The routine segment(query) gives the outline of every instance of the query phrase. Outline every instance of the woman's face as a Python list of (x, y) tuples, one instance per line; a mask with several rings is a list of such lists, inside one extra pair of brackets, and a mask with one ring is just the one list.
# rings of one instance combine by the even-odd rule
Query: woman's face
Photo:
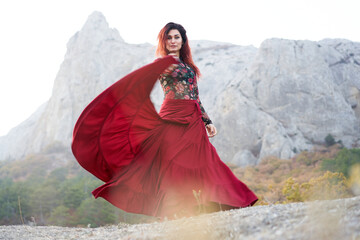
[(170, 54), (174, 55), (175, 54), (179, 57), (180, 50), (182, 46), (182, 38), (180, 33), (177, 29), (173, 29), (169, 31), (166, 42), (166, 48)]

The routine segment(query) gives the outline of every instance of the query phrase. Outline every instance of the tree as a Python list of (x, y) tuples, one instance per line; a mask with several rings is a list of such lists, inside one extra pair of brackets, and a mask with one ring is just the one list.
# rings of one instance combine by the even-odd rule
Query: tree
[(326, 171), (336, 172), (340, 172), (344, 174), (344, 176), (348, 178), (349, 176), (349, 170), (351, 166), (357, 163), (360, 163), (360, 149), (349, 149), (343, 148), (345, 149), (340, 150), (336, 156), (335, 158), (328, 159), (324, 159), (321, 165), (321, 168)]
[(104, 200), (100, 198), (95, 200), (94, 198), (90, 197), (84, 200), (76, 211), (76, 215), (78, 219), (78, 223), (86, 226), (90, 223), (91, 227), (96, 227), (108, 224), (112, 224), (116, 223), (117, 219), (117, 209), (109, 203)]
[(58, 206), (52, 210), (49, 220), (49, 223), (60, 226), (71, 226), (71, 218), (70, 209), (62, 205)]
[(62, 196), (64, 206), (71, 209), (75, 209), (80, 206), (80, 205), (82, 202), (86, 197), (86, 195), (82, 187), (83, 186), (78, 186), (74, 185), (76, 186), (69, 186), (62, 191)]
[(328, 147), (334, 145), (336, 143), (334, 137), (330, 134), (328, 134), (325, 138), (325, 142)]
[[(30, 207), (27, 201), (29, 197), (29, 192), (26, 185), (25, 185), (20, 182), (14, 183), (11, 179), (8, 178), (0, 180), (0, 224), (20, 224), (22, 223), (19, 209), (21, 206), (22, 216), (24, 218), (29, 215)], [(19, 203), (19, 198), (20, 200), (20, 206)]]
[(45, 224), (47, 223), (46, 219), (50, 216), (50, 214), (53, 210), (55, 208), (61, 204), (60, 195), (61, 195), (57, 188), (49, 184), (43, 184), (42, 186), (34, 190), (31, 194), (31, 199), (30, 203), (32, 207), (32, 215), (36, 217), (36, 219), (38, 219), (39, 224)]

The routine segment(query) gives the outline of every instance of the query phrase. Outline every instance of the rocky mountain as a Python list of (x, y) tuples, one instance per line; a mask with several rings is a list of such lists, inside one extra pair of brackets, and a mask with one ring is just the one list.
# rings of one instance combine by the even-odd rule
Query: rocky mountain
[[(341, 140), (346, 147), (359, 146), (359, 120), (360, 58), (360, 44), (344, 40), (326, 40), (318, 42), (277, 39), (269, 39), (262, 43), (253, 60), (247, 67), (246, 71), (231, 80), (228, 86), (215, 103), (215, 109), (228, 109), (215, 115), (220, 126), (231, 127), (236, 131), (228, 131), (223, 139), (216, 140), (220, 150), (232, 145), (236, 148), (225, 157), (240, 165), (245, 165), (249, 163), (249, 158), (254, 163), (265, 156), (272, 155), (282, 158), (289, 158), (296, 152), (312, 148), (314, 144), (322, 142), (328, 134), (332, 134), (337, 140)], [(235, 147), (233, 142), (239, 143)], [(231, 103), (236, 103), (233, 107)]]
[[(278, 39), (269, 39), (264, 41), (258, 49), (252, 46), (240, 46), (232, 44), (207, 41), (192, 41), (191, 45), (195, 62), (202, 72), (202, 78), (199, 83), (200, 97), (209, 115), (217, 127), (219, 134), (212, 141), (224, 161), (242, 166), (256, 164), (264, 157), (272, 155), (282, 158), (288, 158), (303, 150), (311, 150), (314, 145), (324, 142), (324, 139), (329, 133), (348, 147), (360, 146), (360, 43), (339, 39), (327, 39), (319, 42)], [(129, 44), (123, 41), (116, 29), (109, 28), (104, 16), (98, 12), (94, 12), (89, 17), (82, 29), (69, 40), (65, 57), (54, 82), (53, 93), (48, 102), (42, 106), (28, 119), (0, 139), (0, 159), (20, 158), (30, 153), (40, 152), (54, 145), (59, 145), (70, 151), (70, 146), (73, 126), (84, 107), (99, 93), (120, 78), (133, 70), (154, 60), (155, 46), (148, 44)], [(151, 96), (155, 105), (158, 109), (162, 100), (162, 93), (160, 87), (156, 86)]]

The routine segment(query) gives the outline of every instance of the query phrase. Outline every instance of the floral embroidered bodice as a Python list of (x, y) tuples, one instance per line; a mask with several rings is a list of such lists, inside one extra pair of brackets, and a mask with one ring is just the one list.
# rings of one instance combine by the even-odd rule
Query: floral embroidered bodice
[(195, 73), (191, 67), (184, 63), (180, 61), (175, 68), (170, 67), (161, 75), (159, 79), (164, 92), (164, 99), (186, 99), (195, 100), (198, 102), (200, 109), (202, 113), (202, 119), (205, 125), (212, 123), (205, 110), (199, 98), (199, 93)]

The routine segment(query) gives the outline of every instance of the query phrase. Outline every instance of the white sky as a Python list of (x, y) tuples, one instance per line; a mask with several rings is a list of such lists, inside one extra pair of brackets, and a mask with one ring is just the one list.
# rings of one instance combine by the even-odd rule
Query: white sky
[(187, 30), (189, 39), (221, 41), (242, 45), (253, 45), (258, 47), (264, 39), (274, 37), (293, 39), (307, 39), (316, 41), (326, 38), (343, 38), (360, 42), (359, 20), (360, 0), (221, 0), (108, 0), (2, 0), (0, 5), (0, 136), (5, 135), (10, 129), (23, 121), (51, 96), (52, 86), (57, 73), (66, 51), (66, 45), (70, 37), (83, 26), (88, 16), (95, 10), (104, 14), (110, 26), (117, 29), (124, 40), (129, 43), (142, 43), (147, 42), (155, 44), (158, 32), (167, 22), (172, 21), (182, 24)]

